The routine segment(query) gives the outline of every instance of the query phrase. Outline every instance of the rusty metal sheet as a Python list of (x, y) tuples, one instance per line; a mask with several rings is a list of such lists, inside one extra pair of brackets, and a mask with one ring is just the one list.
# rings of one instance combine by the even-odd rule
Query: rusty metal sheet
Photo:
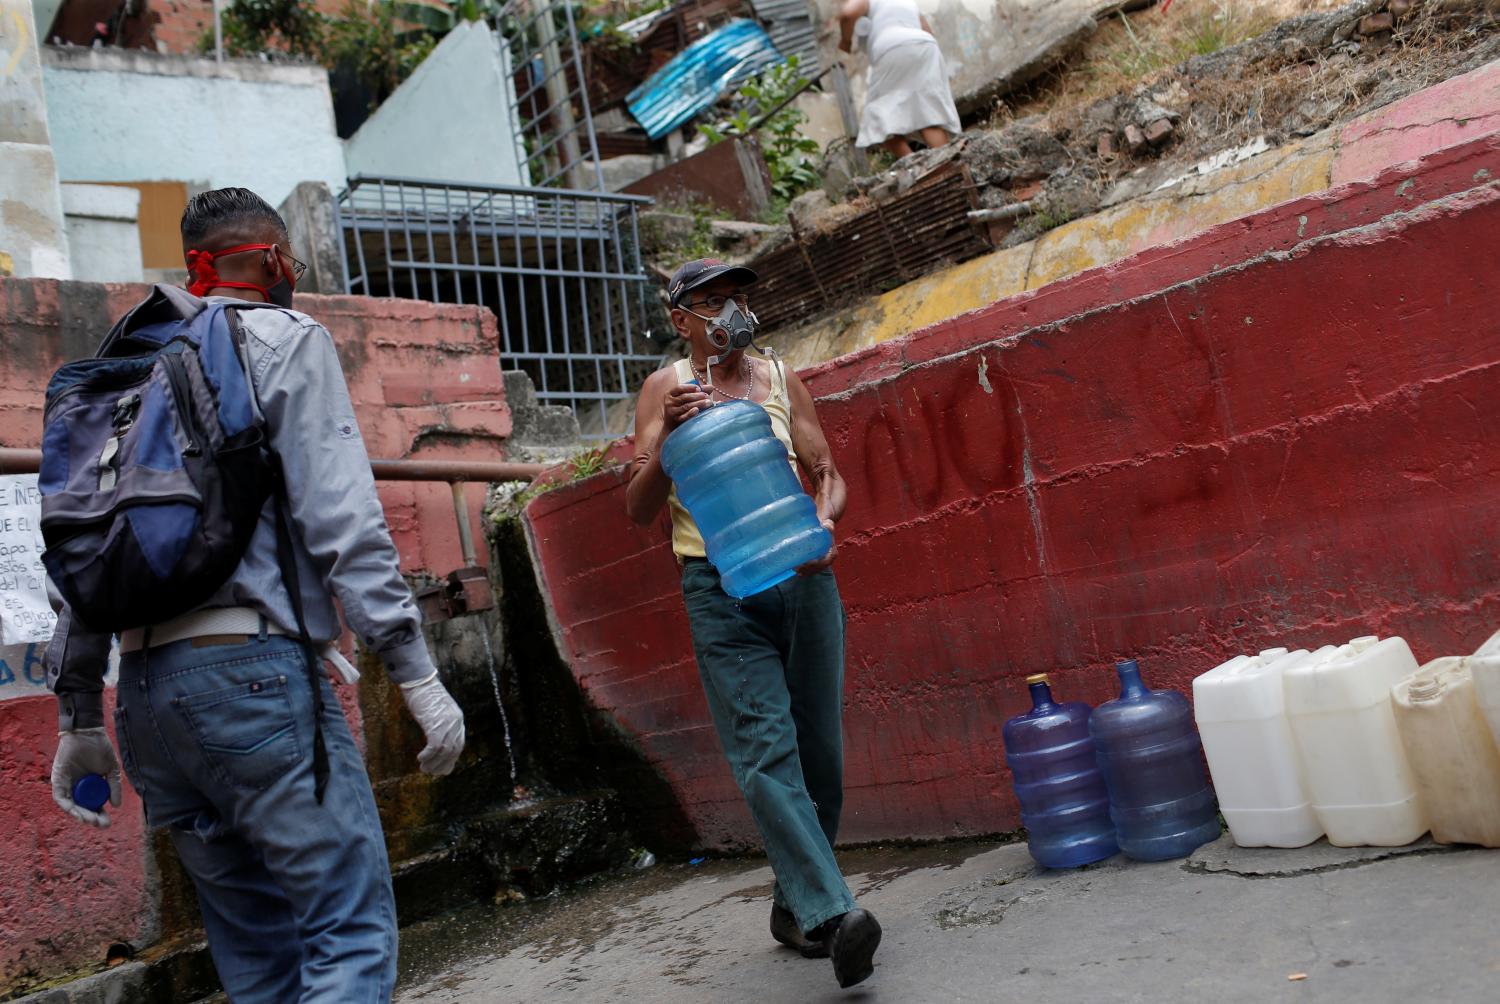
[(950, 162), (921, 179), (909, 190), (844, 221), (825, 233), (799, 233), (796, 240), (748, 263), (761, 275), (756, 294), (756, 311), (763, 328), (770, 330), (896, 287), (939, 268), (977, 256), (991, 249), (986, 231), (969, 222), (966, 214), (978, 205), (976, 188), (965, 166)]
[[(758, 146), (747, 138), (736, 138), (711, 145), (705, 150), (627, 186), (623, 191), (630, 194), (651, 196), (664, 203), (703, 203), (722, 209), (740, 219), (757, 218), (766, 209), (766, 194), (771, 190), (769, 172)], [(746, 178), (746, 170), (757, 172), (758, 178)]]

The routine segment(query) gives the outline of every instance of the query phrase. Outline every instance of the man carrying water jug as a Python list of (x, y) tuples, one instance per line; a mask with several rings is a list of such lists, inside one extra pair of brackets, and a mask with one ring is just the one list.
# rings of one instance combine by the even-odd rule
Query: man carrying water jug
[(846, 485), (836, 469), (807, 388), (780, 361), (751, 358), (755, 321), (745, 290), (758, 279), (753, 270), (702, 258), (680, 266), (667, 285), (673, 326), (690, 347), (690, 356), (648, 377), (639, 396), (636, 425), (637, 454), (631, 465), (626, 507), (635, 523), (650, 524), (667, 505), (697, 663), (720, 743), (762, 836), (776, 878), (770, 922), (772, 937), (808, 958), (831, 958), (840, 987), (851, 986), (869, 977), (882, 931), (873, 916), (857, 907), (833, 856), (843, 797), (842, 705), (845, 614), (831, 567), (836, 553), (832, 546), (790, 578), (739, 600), (726, 591), (720, 570), (708, 561), (704, 538), (662, 464), (663, 445), (674, 432), (715, 406), (747, 401), (763, 409), (789, 463), (812, 483), (817, 519), (830, 533), (846, 505)]
[[(45, 660), (60, 707), (60, 740), (52, 771), (54, 798), (64, 811), (84, 823), (106, 827), (110, 817), (80, 784), (107, 779), (109, 803), (120, 805), (119, 768), (104, 723), (102, 684), (113, 633), (121, 652), (114, 727), (125, 769), (152, 826), (165, 828), (196, 887), (211, 954), (225, 990), (235, 1004), (386, 1002), (392, 995), (397, 959), (397, 919), (386, 850), (365, 765), (323, 668), (324, 657), (356, 676), (331, 646), (341, 634), (338, 609), (365, 645), (379, 656), (428, 741), (417, 760), (426, 773), (448, 774), (464, 747), (463, 715), (437, 675), (391, 540), (332, 338), (325, 328), (290, 305), (302, 267), (291, 254), (285, 224), (269, 205), (246, 189), (219, 189), (192, 197), (180, 222), (190, 289), (159, 286), (112, 329), (98, 358), (69, 364), (50, 385), (41, 478), (49, 576), (65, 602)], [(222, 563), (186, 582), (202, 552), (223, 549)], [(183, 547), (184, 535), (211, 524), (222, 531)], [(201, 509), (160, 504), (197, 496)], [(50, 535), (49, 514), (72, 529)], [(98, 566), (112, 554), (121, 561), (102, 576)], [(123, 388), (120, 373), (150, 377)], [(212, 486), (228, 481), (236, 490), (215, 495)]]

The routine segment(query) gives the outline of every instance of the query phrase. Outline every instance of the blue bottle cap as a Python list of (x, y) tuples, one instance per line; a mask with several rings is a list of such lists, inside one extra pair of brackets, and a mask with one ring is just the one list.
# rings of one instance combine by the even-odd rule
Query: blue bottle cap
[(81, 807), (93, 812), (99, 812), (109, 799), (110, 791), (108, 782), (100, 775), (91, 773), (80, 778), (75, 783), (72, 790), (73, 801)]

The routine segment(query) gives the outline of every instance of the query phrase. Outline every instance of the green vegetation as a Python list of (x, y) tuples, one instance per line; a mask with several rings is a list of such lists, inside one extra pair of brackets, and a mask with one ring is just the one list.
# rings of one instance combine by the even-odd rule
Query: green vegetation
[[(379, 0), (371, 4), (349, 0), (338, 17), (325, 16), (305, 0), (236, 0), (223, 11), (222, 22), (225, 52), (232, 56), (247, 57), (277, 52), (313, 60), (328, 69), (347, 68), (372, 95), (372, 106), (385, 98), (411, 74), (442, 37), (461, 23), (491, 18), (498, 10), (497, 0), (452, 0), (444, 6), (398, 0)], [(211, 28), (199, 40), (200, 51), (212, 51), (215, 42)]]
[(1260, 35), (1278, 21), (1278, 14), (1260, 4), (1233, 3), (1228, 0), (1198, 0), (1161, 15), (1162, 23), (1159, 29), (1146, 35), (1139, 35), (1124, 12), (1117, 12), (1118, 23), (1123, 27), (1126, 40), (1103, 54), (1103, 66), (1092, 68), (1107, 75), (1136, 80), (1195, 56), (1208, 55)]
[(1031, 213), (1031, 222), (1038, 234), (1058, 227), (1069, 222), (1074, 218), (1075, 214), (1071, 207), (1061, 202), (1044, 202)]
[(608, 454), (606, 448), (587, 448), (576, 453), (567, 461), (568, 477), (543, 483), (534, 483), (517, 492), (504, 501), (497, 503), (488, 514), (489, 520), (498, 526), (518, 517), (519, 513), (535, 498), (561, 487), (587, 478), (619, 466)]
[[(790, 104), (773, 114), (757, 131), (772, 181), (772, 191), (777, 198), (787, 201), (821, 183), (813, 160), (821, 151), (817, 142), (801, 134), (801, 128), (807, 119), (806, 115)], [(731, 136), (748, 135), (762, 115), (791, 96), (804, 80), (796, 71), (800, 61), (794, 54), (783, 63), (765, 70), (756, 78), (740, 86), (738, 93), (745, 100), (729, 118), (715, 126), (704, 125), (700, 128), (713, 144)]]
[(574, 8), (575, 26), (580, 40), (586, 44), (597, 42), (613, 48), (627, 49), (634, 48), (634, 39), (620, 31), (618, 26), (668, 6), (670, 0), (623, 0), (623, 2), (612, 3), (605, 9)]
[(594, 475), (614, 465), (603, 448), (584, 449), (573, 456), (569, 462), (569, 467), (572, 481), (578, 481)]

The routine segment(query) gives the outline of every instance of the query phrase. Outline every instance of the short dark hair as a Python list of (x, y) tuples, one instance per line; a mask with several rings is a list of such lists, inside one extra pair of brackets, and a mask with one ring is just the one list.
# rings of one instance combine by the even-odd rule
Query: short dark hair
[(197, 194), (189, 200), (182, 216), (180, 229), (184, 247), (188, 249), (200, 248), (203, 242), (219, 229), (231, 226), (273, 225), (282, 236), (287, 234), (286, 224), (277, 211), (251, 190), (243, 188), (222, 188)]

